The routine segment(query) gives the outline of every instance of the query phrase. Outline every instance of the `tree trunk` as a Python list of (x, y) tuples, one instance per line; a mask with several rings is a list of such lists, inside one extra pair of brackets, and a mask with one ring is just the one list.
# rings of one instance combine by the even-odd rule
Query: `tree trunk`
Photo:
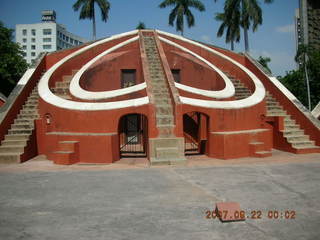
[(245, 26), (244, 29), (244, 34), (245, 48), (245, 52), (249, 52), (249, 43), (248, 34), (248, 30)]
[(307, 92), (308, 103), (308, 107), (309, 111), (313, 110), (311, 108), (311, 103), (310, 88), (308, 73), (307, 66), (307, 57), (305, 53), (304, 60), (305, 58), (304, 63), (304, 68), (306, 80)]
[(91, 2), (93, 2), (92, 7), (92, 9), (93, 13), (92, 11), (93, 21), (93, 40), (96, 40), (96, 27), (95, 16), (94, 1)]
[(231, 50), (234, 51), (234, 42), (235, 41), (231, 40)]

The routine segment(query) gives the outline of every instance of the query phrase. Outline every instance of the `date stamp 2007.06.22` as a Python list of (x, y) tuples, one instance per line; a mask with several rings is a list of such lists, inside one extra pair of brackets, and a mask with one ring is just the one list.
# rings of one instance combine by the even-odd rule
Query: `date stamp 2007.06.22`
[(228, 215), (231, 219), (235, 220), (253, 219), (257, 220), (265, 218), (272, 220), (284, 219), (293, 220), (291, 219), (296, 219), (296, 211), (294, 210), (275, 210), (263, 211), (259, 210), (245, 211), (244, 210), (238, 211), (232, 211), (232, 213), (227, 210), (217, 211), (219, 210), (206, 210), (205, 213), (205, 218), (208, 219), (215, 219), (226, 218)]

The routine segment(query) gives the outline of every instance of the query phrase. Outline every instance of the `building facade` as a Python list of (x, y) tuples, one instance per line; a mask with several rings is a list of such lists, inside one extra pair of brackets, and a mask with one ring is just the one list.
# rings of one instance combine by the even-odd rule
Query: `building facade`
[(286, 88), (274, 77), (267, 75), (249, 55), (236, 53), (210, 45), (203, 44), (183, 37), (157, 30), (135, 30), (69, 49), (47, 54), (40, 59), (36, 67), (28, 70), (19, 83), (20, 94), (0, 121), (0, 159), (4, 162), (23, 162), (40, 153), (57, 164), (94, 163), (113, 163), (121, 158), (137, 156), (149, 158), (150, 164), (178, 164), (186, 162), (186, 155), (195, 154), (203, 154), (213, 158), (230, 159), (245, 157), (269, 157), (273, 148), (298, 154), (320, 152), (320, 124)]
[(55, 11), (42, 11), (42, 22), (33, 24), (16, 24), (16, 42), (20, 44), (24, 52), (24, 57), (28, 63), (32, 63), (32, 61), (36, 59), (40, 53), (47, 52), (51, 52), (59, 50), (68, 48), (82, 44), (88, 40), (85, 39), (68, 32), (64, 26), (60, 24), (56, 23), (56, 15)]
[(296, 34), (296, 41), (297, 45), (302, 44), (309, 45), (315, 48), (320, 49), (320, 24), (319, 26), (320, 20), (320, 2), (317, 0), (299, 0), (299, 8), (296, 12), (295, 18)]

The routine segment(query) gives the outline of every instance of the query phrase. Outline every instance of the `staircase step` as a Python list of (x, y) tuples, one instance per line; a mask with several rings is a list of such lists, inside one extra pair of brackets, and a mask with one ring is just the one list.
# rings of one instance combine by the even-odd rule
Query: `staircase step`
[(17, 146), (7, 145), (5, 146), (1, 145), (0, 148), (0, 153), (16, 154), (22, 154), (24, 151), (24, 146)]
[(7, 164), (20, 163), (20, 154), (4, 153), (0, 153), (0, 163), (3, 164)]
[(304, 141), (292, 141), (290, 142), (293, 147), (312, 147), (316, 146), (314, 144), (315, 142), (310, 140), (306, 140)]
[(17, 146), (21, 147), (21, 146), (25, 147), (27, 143), (28, 140), (27, 139), (21, 140), (10, 140), (6, 139), (8, 140), (4, 140), (1, 142), (1, 146)]
[(8, 134), (5, 136), (5, 140), (28, 140), (30, 136), (30, 134)]
[(26, 134), (30, 134), (31, 136), (32, 131), (31, 129), (25, 130), (27, 129), (9, 129), (8, 131), (9, 135), (15, 135)]
[(23, 129), (27, 130), (31, 130), (34, 129), (33, 123), (25, 124), (19, 124), (15, 123), (11, 125), (11, 129), (18, 129), (16, 130), (20, 129), (25, 130)]

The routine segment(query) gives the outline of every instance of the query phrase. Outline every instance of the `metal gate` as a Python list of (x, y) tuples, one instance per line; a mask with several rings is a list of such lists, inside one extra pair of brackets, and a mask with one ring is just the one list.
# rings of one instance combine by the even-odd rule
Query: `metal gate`
[(119, 127), (120, 151), (120, 157), (146, 157), (147, 141), (147, 120), (145, 116), (140, 114), (131, 114), (123, 116), (120, 120)]

